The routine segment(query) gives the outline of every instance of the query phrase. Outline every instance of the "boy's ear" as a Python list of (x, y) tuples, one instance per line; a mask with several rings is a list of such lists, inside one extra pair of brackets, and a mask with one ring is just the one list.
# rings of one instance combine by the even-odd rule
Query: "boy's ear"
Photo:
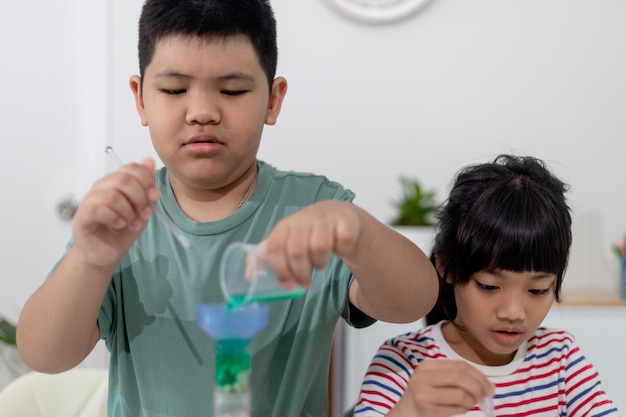
[(140, 118), (142, 126), (148, 126), (147, 118), (145, 112), (145, 108), (141, 90), (141, 79), (139, 75), (134, 75), (130, 77), (129, 83), (130, 87), (135, 99), (136, 107), (137, 112)]
[(282, 103), (286, 93), (287, 89), (287, 82), (285, 78), (281, 77), (277, 77), (273, 81), (268, 102), (268, 106), (266, 115), (265, 120), (265, 124), (270, 125), (274, 125), (276, 122), (281, 109)]

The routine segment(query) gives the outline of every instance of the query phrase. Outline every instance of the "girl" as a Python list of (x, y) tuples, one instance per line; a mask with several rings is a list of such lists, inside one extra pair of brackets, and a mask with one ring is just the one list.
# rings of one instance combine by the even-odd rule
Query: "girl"
[(365, 376), (355, 410), (354, 416), (496, 416), (618, 416), (618, 411), (603, 390), (597, 373), (568, 332), (540, 327), (554, 301), (558, 301), (571, 243), (571, 216), (564, 194), (568, 187), (548, 171), (544, 163), (534, 158), (501, 155), (492, 162), (468, 167), (459, 172), (447, 202), (437, 212), (438, 228), (431, 259), (440, 276), (440, 291), (437, 304), (426, 317), (427, 327), (386, 341), (374, 357)]

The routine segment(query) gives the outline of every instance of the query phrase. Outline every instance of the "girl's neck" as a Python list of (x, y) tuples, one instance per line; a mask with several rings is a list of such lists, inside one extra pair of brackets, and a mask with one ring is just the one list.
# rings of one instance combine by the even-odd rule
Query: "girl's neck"
[(515, 356), (516, 351), (506, 355), (497, 354), (488, 350), (469, 332), (451, 322), (444, 322), (441, 327), (442, 335), (450, 347), (461, 357), (473, 363), (486, 366), (500, 366), (505, 365), (511, 362)]

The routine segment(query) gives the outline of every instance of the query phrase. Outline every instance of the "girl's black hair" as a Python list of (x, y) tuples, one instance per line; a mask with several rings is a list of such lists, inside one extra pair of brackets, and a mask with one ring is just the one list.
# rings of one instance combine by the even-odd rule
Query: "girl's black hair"
[(550, 172), (542, 161), (535, 158), (500, 154), (493, 162), (466, 167), (458, 173), (449, 197), (436, 213), (437, 229), (431, 260), (438, 270), (440, 282), (439, 296), (436, 304), (426, 317), (427, 324), (433, 324), (443, 320), (455, 320), (457, 312), (453, 286), (457, 284), (465, 285), (473, 274), (480, 271), (506, 270), (515, 272), (538, 271), (556, 274), (555, 300), (559, 301), (561, 284), (567, 265), (572, 238), (570, 209), (566, 202), (565, 193), (569, 187)]

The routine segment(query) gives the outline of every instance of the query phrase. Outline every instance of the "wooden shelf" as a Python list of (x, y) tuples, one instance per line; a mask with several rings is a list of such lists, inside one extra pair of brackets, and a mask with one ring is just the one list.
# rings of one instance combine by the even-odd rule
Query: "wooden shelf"
[(626, 300), (619, 298), (618, 293), (614, 291), (582, 290), (572, 290), (568, 291), (564, 291), (561, 295), (561, 303), (555, 303), (554, 307), (558, 308), (559, 306), (566, 307), (615, 307), (626, 308)]

